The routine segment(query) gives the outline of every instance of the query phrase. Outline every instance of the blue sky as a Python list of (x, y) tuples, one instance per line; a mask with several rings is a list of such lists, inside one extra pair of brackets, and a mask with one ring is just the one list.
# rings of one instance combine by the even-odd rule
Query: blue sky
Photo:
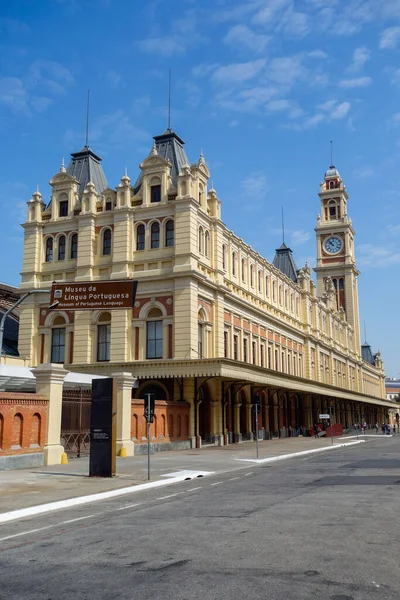
[(152, 136), (162, 133), (166, 126), (168, 68), (172, 69), (172, 128), (184, 138), (190, 162), (196, 161), (202, 148), (217, 192), (222, 201), (222, 217), (229, 227), (271, 261), (281, 240), (280, 223), (281, 205), (285, 212), (286, 240), (293, 249), (299, 267), (307, 260), (314, 266), (316, 249), (314, 229), (319, 208), (318, 185), (330, 161), (329, 140), (334, 142), (334, 162), (343, 178), (350, 196), (348, 211), (356, 231), (356, 257), (359, 270), (360, 319), (367, 322), (367, 337), (374, 350), (382, 350), (388, 376), (396, 376), (400, 371), (398, 344), (400, 333), (398, 313), (400, 250), (400, 148), (399, 143), (400, 121), (400, 0), (211, 0), (142, 0), (16, 0), (0, 7), (0, 162), (1, 166), (0, 195), (4, 213), (0, 223), (1, 281), (17, 285), (22, 262), (23, 232), (19, 225), (25, 218), (26, 203), (38, 184), (46, 201), (50, 195), (49, 180), (59, 169), (62, 160), (85, 143), (85, 101), (88, 87), (91, 91), (90, 146), (103, 157), (103, 166), (110, 185), (117, 186), (126, 166), (132, 179), (136, 178), (139, 163), (151, 149)]

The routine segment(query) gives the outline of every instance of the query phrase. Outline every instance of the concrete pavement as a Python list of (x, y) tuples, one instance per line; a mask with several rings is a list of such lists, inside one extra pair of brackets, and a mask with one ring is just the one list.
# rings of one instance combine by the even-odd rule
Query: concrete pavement
[(178, 600), (237, 600), (250, 597), (277, 600), (367, 600), (398, 600), (398, 550), (400, 538), (397, 527), (400, 440), (379, 438), (373, 443), (366, 443), (306, 457), (222, 473), (205, 479), (179, 483), (168, 490), (147, 490), (136, 495), (134, 499), (120, 498), (0, 526), (0, 598), (19, 600), (66, 600), (76, 596), (85, 600), (164, 600), (169, 597)]

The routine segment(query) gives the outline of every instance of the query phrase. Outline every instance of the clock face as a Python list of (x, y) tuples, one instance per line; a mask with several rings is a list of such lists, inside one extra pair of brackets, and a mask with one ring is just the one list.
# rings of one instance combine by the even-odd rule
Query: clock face
[(341, 238), (334, 236), (330, 236), (332, 237), (327, 238), (324, 243), (324, 248), (328, 253), (333, 254), (337, 254), (342, 248), (343, 243)]

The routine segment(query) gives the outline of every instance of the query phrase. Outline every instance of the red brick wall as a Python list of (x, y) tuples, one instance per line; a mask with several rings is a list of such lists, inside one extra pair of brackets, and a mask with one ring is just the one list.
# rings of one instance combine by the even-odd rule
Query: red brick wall
[[(190, 405), (184, 402), (179, 403), (159, 400), (161, 401), (156, 401), (155, 412), (155, 422), (151, 424), (151, 443), (161, 442), (180, 441), (189, 440), (189, 427)], [(144, 400), (132, 400), (132, 426), (131, 431), (132, 439), (137, 443), (147, 443), (147, 424), (144, 415)]]
[(0, 456), (15, 454), (24, 454), (42, 451), (44, 446), (47, 427), (48, 401), (45, 397), (37, 394), (33, 394), (8, 392), (0, 392)]

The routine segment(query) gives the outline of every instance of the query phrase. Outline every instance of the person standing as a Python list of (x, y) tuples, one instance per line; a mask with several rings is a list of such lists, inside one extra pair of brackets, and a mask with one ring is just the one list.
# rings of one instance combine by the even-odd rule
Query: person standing
[(314, 437), (316, 438), (320, 437), (318, 436), (319, 430), (318, 425), (316, 424), (314, 424)]
[(375, 427), (376, 431), (376, 435), (378, 433), (379, 427), (378, 423), (376, 423)]

